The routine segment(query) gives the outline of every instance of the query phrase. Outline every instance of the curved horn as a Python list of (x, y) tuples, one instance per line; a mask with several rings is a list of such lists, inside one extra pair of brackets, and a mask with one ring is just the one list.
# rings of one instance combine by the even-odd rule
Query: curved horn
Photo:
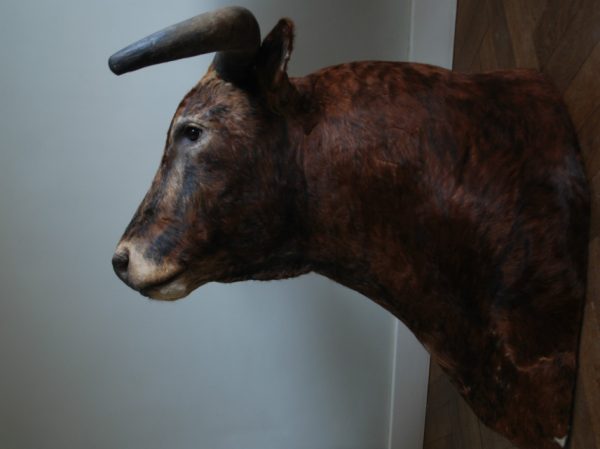
[(110, 57), (109, 68), (118, 75), (139, 69), (147, 66), (216, 51), (214, 65), (220, 76), (235, 77), (246, 71), (252, 63), (255, 55), (260, 46), (260, 30), (254, 15), (247, 9), (240, 7), (227, 7), (196, 16), (152, 34), (124, 48)]

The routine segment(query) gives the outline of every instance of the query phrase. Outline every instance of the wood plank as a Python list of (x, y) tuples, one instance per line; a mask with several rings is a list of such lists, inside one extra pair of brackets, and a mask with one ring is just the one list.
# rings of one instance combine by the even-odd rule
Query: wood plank
[(585, 164), (586, 172), (588, 176), (588, 179), (593, 179), (600, 171), (600, 105), (597, 105), (596, 109), (581, 126), (578, 131), (578, 137)]
[[(590, 184), (591, 190), (591, 208), (590, 235), (590, 239), (594, 239), (600, 236), (600, 173), (597, 173), (592, 179)], [(599, 261), (590, 258), (590, 264), (595, 267), (595, 271), (589, 274), (593, 275), (600, 270), (600, 265)]]
[(600, 306), (599, 302), (600, 288), (600, 274), (597, 268), (600, 263), (600, 238), (595, 238), (590, 244), (589, 250), (590, 268), (588, 273), (587, 296), (587, 301), (581, 338), (580, 348), (578, 377), (573, 425), (573, 446), (581, 449), (600, 448), (600, 407), (597, 400), (600, 396)]
[(442, 378), (444, 378), (444, 373), (440, 366), (432, 360), (432, 362), (430, 365), (430, 372), (429, 376), (430, 382), (435, 382)]
[(482, 445), (482, 449), (518, 449), (511, 444), (508, 440), (494, 431), (482, 424), (480, 424), (480, 430)]
[[(521, 0), (503, 0), (504, 8), (506, 16), (507, 24), (511, 39), (516, 66), (524, 68), (538, 68), (538, 64), (537, 55), (533, 38), (533, 31), (541, 13), (539, 9), (537, 10), (528, 3)], [(538, 8), (541, 8), (541, 4)]]
[[(467, 29), (474, 16), (476, 3), (472, 0), (457, 0), (457, 14), (455, 24), (454, 49), (453, 52), (453, 65), (456, 70), (458, 59), (456, 58), (462, 58), (464, 53), (463, 49), (468, 39)], [(459, 65), (463, 66), (463, 71), (465, 70), (464, 65), (465, 65), (463, 60)]]
[(533, 32), (533, 41), (536, 49), (537, 59), (540, 67), (544, 67), (556, 49), (577, 11), (581, 9), (586, 0), (572, 0), (568, 1), (560, 0), (548, 0), (545, 9), (541, 15)]
[(492, 37), (492, 31), (488, 30), (483, 39), (479, 56), (480, 62), (480, 66), (482, 71), (486, 71), (497, 70), (499, 67), (495, 51), (495, 49)]
[[(595, 340), (591, 339), (599, 344), (592, 347), (600, 350), (600, 328), (597, 326), (600, 325), (600, 270), (596, 269), (600, 262), (600, 237), (595, 237), (590, 243), (588, 249), (589, 253), (588, 255), (590, 263), (589, 266), (587, 284), (587, 293), (586, 316), (590, 310), (596, 322), (589, 321), (587, 324), (593, 328), (588, 331), (599, 337)], [(600, 389), (600, 365), (594, 373), (598, 376), (599, 386)], [(596, 361), (600, 364), (600, 353), (599, 353)], [(600, 399), (600, 390), (598, 390), (599, 397)], [(596, 325), (595, 330), (592, 324)], [(583, 348), (580, 352), (584, 352)], [(600, 415), (599, 422), (600, 424)]]
[(466, 70), (470, 73), (478, 73), (483, 71), (481, 63), (480, 53), (479, 49), (476, 53), (475, 58), (474, 56), (471, 66)]
[(510, 68), (515, 67), (515, 58), (504, 7), (502, 0), (487, 0), (487, 5), (489, 21), (490, 33), (494, 48), (498, 68)]
[(460, 448), (455, 448), (454, 443), (451, 435), (445, 437), (424, 445), (422, 449), (458, 449)]
[(523, 8), (526, 12), (525, 14), (530, 17), (532, 26), (530, 31), (533, 36), (536, 27), (539, 22), (540, 18), (547, 8), (548, 0), (525, 0), (527, 1), (520, 0), (523, 4)]
[(587, 403), (586, 394), (582, 384), (578, 384), (576, 392), (575, 409), (574, 411), (573, 424), (569, 449), (589, 449), (595, 447), (595, 436), (591, 433), (584, 430), (592, 428), (591, 419), (589, 413), (589, 407)]
[(564, 99), (569, 109), (570, 115), (577, 129), (588, 119), (600, 103), (600, 40), (594, 48), (590, 56), (585, 62), (572, 81), (565, 92)]
[(461, 31), (456, 34), (455, 39), (454, 64), (454, 69), (458, 71), (468, 71), (472, 64), (481, 45), (482, 40), (488, 27), (488, 16), (487, 11), (482, 11), (481, 7), (476, 4), (471, 12), (472, 15), (463, 27)]
[(425, 446), (438, 440), (452, 435), (455, 430), (449, 417), (452, 415), (455, 400), (451, 400), (441, 406), (434, 408), (427, 408), (426, 417), (426, 426), (424, 436), (424, 444)]
[(481, 439), (479, 428), (479, 421), (466, 402), (460, 396), (456, 402), (458, 428), (461, 431), (456, 433), (459, 437), (460, 445), (456, 446), (462, 448), (483, 449)]
[(438, 380), (429, 383), (428, 392), (427, 407), (435, 408), (444, 404), (445, 404), (451, 400), (456, 400), (456, 395), (452, 386), (447, 376), (441, 375)]
[(563, 94), (600, 39), (600, 2), (596, 0), (583, 0), (582, 5), (573, 18), (552, 55), (545, 64), (540, 60), (542, 71), (547, 74)]
[(479, 0), (458, 0), (457, 5), (457, 11), (455, 27), (455, 41), (457, 37), (463, 39), (465, 38), (465, 31), (468, 27), (469, 23), (474, 19), (478, 12), (479, 6)]
[[(594, 344), (592, 347), (595, 351), (593, 360), (596, 365), (593, 372), (596, 380), (595, 385), (597, 387), (592, 393), (597, 393), (596, 398), (600, 398), (600, 364), (600, 335), (600, 270), (597, 269), (600, 264), (600, 237), (595, 237), (591, 242), (589, 246), (589, 252), (590, 268), (588, 272), (588, 281), (587, 288), (588, 297), (587, 304), (591, 304), (592, 313), (595, 320), (592, 324), (592, 332), (594, 336), (591, 340)], [(597, 411), (598, 419), (597, 421), (600, 426), (600, 407)], [(600, 192), (596, 191), (596, 195), (600, 197)], [(600, 175), (597, 180), (600, 181)]]

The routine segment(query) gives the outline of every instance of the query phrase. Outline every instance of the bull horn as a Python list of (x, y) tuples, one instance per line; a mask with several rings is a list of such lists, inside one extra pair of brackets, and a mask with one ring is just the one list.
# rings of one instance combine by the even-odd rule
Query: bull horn
[(151, 65), (217, 51), (213, 63), (219, 75), (232, 79), (244, 75), (252, 64), (260, 45), (260, 28), (254, 16), (249, 10), (242, 7), (227, 7), (201, 14), (152, 34), (124, 48), (110, 57), (109, 66), (112, 72), (119, 75)]

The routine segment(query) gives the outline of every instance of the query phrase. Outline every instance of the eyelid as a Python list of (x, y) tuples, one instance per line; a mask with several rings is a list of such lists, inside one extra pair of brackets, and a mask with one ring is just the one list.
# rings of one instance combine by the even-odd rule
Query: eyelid
[(178, 124), (173, 134), (173, 138), (176, 140), (180, 140), (186, 136), (185, 132), (188, 127), (195, 127), (200, 129), (200, 135), (204, 135), (207, 131), (207, 127), (200, 123), (195, 121), (183, 121)]
[(180, 134), (184, 131), (189, 127), (195, 127), (201, 129), (203, 132), (207, 129), (205, 125), (195, 121), (186, 121), (181, 123), (178, 127), (177, 133)]

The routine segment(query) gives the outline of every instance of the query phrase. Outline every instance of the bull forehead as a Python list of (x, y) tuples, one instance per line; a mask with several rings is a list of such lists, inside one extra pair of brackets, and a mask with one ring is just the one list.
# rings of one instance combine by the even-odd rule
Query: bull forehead
[(255, 112), (250, 96), (247, 92), (236, 86), (219, 78), (214, 71), (210, 70), (193, 89), (189, 91), (178, 106), (172, 122), (171, 131), (181, 124), (193, 120), (208, 124), (212, 122), (220, 123), (225, 117), (229, 123), (246, 120)]

